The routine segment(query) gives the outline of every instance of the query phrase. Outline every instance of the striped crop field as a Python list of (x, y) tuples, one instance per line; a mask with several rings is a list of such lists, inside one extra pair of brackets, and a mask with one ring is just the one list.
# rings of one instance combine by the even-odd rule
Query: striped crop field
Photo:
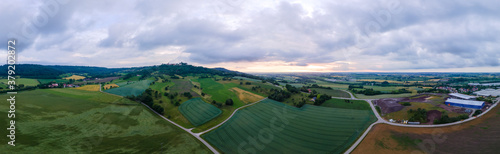
[(135, 82), (133, 83), (118, 87), (119, 88), (114, 88), (107, 90), (105, 90), (105, 92), (117, 95), (124, 96), (138, 96), (142, 94), (145, 90), (149, 88), (151, 82), (154, 82), (150, 80), (143, 80), (141, 81)]
[(200, 98), (193, 98), (183, 103), (179, 106), (179, 110), (185, 118), (186, 117), (193, 125), (197, 126), (201, 125), (211, 120), (221, 114), (222, 112), (221, 110), (214, 106), (205, 102)]
[(224, 153), (248, 153), (252, 152), (257, 153), (341, 153), (350, 147), (371, 123), (375, 122), (376, 118), (371, 110), (359, 110), (332, 108), (307, 105), (301, 108), (297, 108), (269, 99), (267, 99), (259, 103), (243, 109), (239, 111), (227, 122), (215, 130), (210, 132), (202, 137), (208, 141)]

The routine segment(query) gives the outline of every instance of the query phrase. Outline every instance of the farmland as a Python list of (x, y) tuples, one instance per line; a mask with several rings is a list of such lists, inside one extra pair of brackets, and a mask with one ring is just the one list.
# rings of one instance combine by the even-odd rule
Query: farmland
[(339, 97), (348, 98), (352, 97), (346, 92), (341, 90), (332, 89), (316, 88), (311, 88), (309, 89), (314, 90), (318, 92), (318, 93), (325, 94), (335, 97)]
[[(238, 111), (229, 121), (217, 129), (202, 136), (213, 145), (225, 153), (233, 153), (254, 151), (258, 153), (340, 153), (347, 149), (364, 131), (376, 119), (372, 112), (367, 110), (357, 110), (330, 108), (306, 105), (302, 108), (296, 108), (282, 103), (267, 99), (262, 102)], [(257, 144), (251, 143), (256, 142)]]
[(74, 88), (75, 89), (81, 90), (92, 91), (100, 91), (100, 85), (85, 85), (85, 86)]
[(115, 80), (119, 80), (120, 77), (109, 77), (105, 78), (98, 78), (93, 80), (78, 82), (74, 84), (80, 84), (95, 83), (103, 83), (110, 82)]
[(384, 117), (386, 119), (406, 119), (406, 120), (410, 118), (410, 115), (408, 115), (407, 111), (411, 109), (412, 110), (417, 110), (418, 108), (425, 109), (428, 111), (433, 110), (437, 110), (443, 113), (445, 113), (450, 117), (456, 117), (460, 115), (460, 114), (453, 112), (449, 112), (442, 108), (434, 105), (430, 103), (412, 102), (411, 101), (411, 106), (406, 107), (399, 111), (386, 114)]
[(222, 84), (213, 80), (214, 79), (208, 78), (204, 78), (202, 79), (198, 79), (193, 81), (199, 82), (202, 88), (204, 93), (211, 95), (211, 99), (216, 101), (219, 102), (224, 102), (228, 99), (232, 99), (234, 102), (234, 107), (237, 108), (244, 105), (244, 104), (238, 97), (235, 93), (229, 89), (235, 86), (231, 86), (228, 84)]
[(179, 110), (194, 126), (198, 126), (203, 124), (207, 122), (221, 114), (222, 111), (216, 107), (212, 105), (205, 102), (199, 98), (194, 98), (185, 102), (180, 105)]
[(60, 79), (37, 79), (40, 83), (41, 84), (48, 84), (52, 82), (59, 83), (66, 83), (70, 82), (68, 80)]
[(260, 100), (264, 98), (264, 97), (261, 96), (250, 92), (248, 91), (243, 90), (237, 87), (232, 88), (230, 90), (234, 92), (238, 95), (238, 98), (246, 104), (255, 102)]
[(117, 95), (124, 96), (129, 96), (134, 95), (132, 96), (137, 96), (141, 94), (148, 88), (149, 88), (150, 84), (153, 81), (149, 80), (143, 80), (134, 83), (123, 86), (120, 87), (107, 90), (105, 92)]
[(189, 92), (194, 96), (198, 96), (198, 94), (194, 92), (191, 91), (191, 89), (193, 86), (193, 85), (189, 80), (183, 79), (175, 79), (171, 81), (175, 84), (169, 88), (170, 92), (174, 92), (181, 93)]
[[(67, 89), (47, 89), (19, 92), (16, 97), (16, 122), (16, 148), (11, 147), (6, 144), (0, 145), (0, 151), (10, 153), (158, 153), (162, 152), (169, 153), (209, 153), (210, 151), (201, 143), (189, 134), (155, 115), (142, 105), (117, 96), (99, 92), (84, 91), (65, 88)], [(8, 106), (0, 105), (0, 114), (7, 115)], [(7, 128), (8, 118), (1, 118), (2, 127)], [(0, 95), (1, 99), (6, 100), (9, 95)], [(7, 131), (0, 131), (0, 135), (6, 136)]]
[(343, 99), (338, 99), (332, 98), (321, 105), (321, 106), (326, 107), (338, 108), (347, 109), (366, 110), (371, 110), (371, 108), (369, 104), (365, 101), (359, 100), (350, 100), (347, 102)]
[(64, 79), (69, 80), (70, 79), (77, 80), (81, 80), (86, 78), (87, 77), (76, 75), (72, 75), (72, 76), (64, 78)]
[[(392, 126), (385, 124), (376, 124), (367, 136), (353, 152), (354, 154), (358, 154), (366, 153), (366, 151), (375, 151), (378, 153), (410, 153), (414, 152), (429, 153), (498, 153), (498, 144), (500, 141), (500, 134), (496, 130), (500, 130), (500, 108), (496, 107), (480, 118), (458, 125), (435, 128), (411, 128)], [(406, 141), (410, 141), (408, 145)]]
[[(24, 84), (22, 85), (26, 86), (36, 86), (40, 83), (35, 79), (21, 78), (17, 78), (19, 79), (15, 79), (16, 85)], [(1, 79), (0, 82), (1, 84), (8, 85), (8, 80), (6, 79)]]
[(119, 87), (117, 84), (107, 84), (102, 88), (107, 89)]

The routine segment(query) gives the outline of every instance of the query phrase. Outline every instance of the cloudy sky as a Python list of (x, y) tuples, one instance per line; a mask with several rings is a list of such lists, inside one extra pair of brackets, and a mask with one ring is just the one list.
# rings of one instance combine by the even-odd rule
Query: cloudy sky
[(399, 71), (422, 72), (436, 71), (457, 72), (500, 72), (500, 3), (493, 1), (433, 1), (429, 0), (417, 1), (387, 0), (380, 1), (366, 0), (361, 1), (303, 0), (280, 1), (276, 0), (136, 0), (121, 1), (113, 0), (85, 1), (57, 0), (21, 0), (17, 1), (4, 1), (0, 6), (0, 37), (6, 42), (1, 45), (2, 52), (6, 53), (8, 39), (17, 38), (18, 62), (23, 63), (102, 66), (107, 67), (130, 67), (182, 62), (209, 67), (221, 67), (246, 72), (392, 72)]

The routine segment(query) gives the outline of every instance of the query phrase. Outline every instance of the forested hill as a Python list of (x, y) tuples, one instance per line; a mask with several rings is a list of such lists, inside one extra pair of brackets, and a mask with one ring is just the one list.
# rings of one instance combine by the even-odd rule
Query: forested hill
[[(25, 78), (34, 78), (43, 79), (58, 78), (59, 75), (64, 74), (64, 72), (56, 69), (40, 65), (32, 64), (17, 64), (19, 65), (15, 65), (15, 76), (21, 76)], [(5, 77), (8, 75), (8, 65), (2, 65), (0, 71), (0, 76)]]
[[(185, 76), (192, 75), (194, 74), (211, 76), (216, 75), (229, 77), (240, 76), (260, 80), (265, 80), (265, 81), (277, 84), (274, 80), (261, 77), (236, 71), (228, 70), (224, 68), (208, 68), (199, 66), (195, 66), (180, 62), (179, 64), (166, 64), (151, 66), (127, 68), (108, 68), (102, 67), (80, 66), (43, 65), (33, 64), (17, 64), (15, 70), (16, 76), (20, 76), (24, 78), (49, 79), (54, 79), (61, 78), (61, 75), (66, 73), (85, 74), (86, 76), (97, 77), (101, 77), (120, 76), (126, 74), (125, 77), (132, 77), (137, 75), (141, 75), (143, 79), (151, 76), (154, 74), (164, 74), (172, 76), (178, 75)], [(5, 77), (7, 76), (8, 65), (2, 65), (0, 71), (0, 76)]]
[[(60, 75), (67, 73), (76, 73), (80, 74), (85, 73), (89, 75), (89, 76), (98, 77), (111, 76), (118, 72), (130, 69), (131, 68), (108, 68), (100, 67), (78, 66), (69, 66), (49, 65), (27, 64), (15, 64), (15, 70), (16, 76), (20, 76), (24, 78), (50, 79), (60, 78)], [(0, 69), (0, 76), (7, 76), (8, 65), (2, 65)]]
[(261, 77), (249, 74), (229, 70), (222, 68), (207, 68), (199, 66), (195, 66), (184, 63), (177, 64), (164, 64), (156, 66), (144, 67), (137, 71), (131, 72), (126, 75), (125, 78), (129, 78), (140, 74), (142, 78), (146, 78), (157, 72), (160, 74), (164, 74), (172, 76), (177, 75), (186, 76), (195, 74), (202, 75), (215, 75), (231, 77), (236, 76), (241, 76), (249, 78), (261, 80), (265, 80), (273, 83), (271, 80)]

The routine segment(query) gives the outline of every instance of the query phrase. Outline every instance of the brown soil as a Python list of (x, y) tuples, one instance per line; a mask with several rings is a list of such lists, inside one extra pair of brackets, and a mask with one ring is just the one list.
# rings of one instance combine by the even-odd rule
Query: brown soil
[[(385, 124), (376, 124), (360, 144), (353, 152), (354, 153), (430, 153), (497, 153), (500, 149), (500, 116), (499, 107), (497, 107), (485, 115), (477, 119), (461, 124), (452, 126), (435, 128), (413, 128), (393, 126)], [(398, 134), (407, 134), (407, 136), (413, 140), (420, 140), (421, 142), (416, 144), (413, 146), (402, 146), (390, 136)]]
[(241, 101), (242, 101), (247, 104), (250, 103), (252, 103), (260, 100), (264, 98), (264, 97), (261, 96), (247, 91), (241, 89), (236, 87), (232, 88), (230, 90), (236, 93)]
[(424, 124), (433, 124), (434, 120), (441, 118), (441, 114), (442, 114), (440, 111), (436, 110), (430, 110), (432, 111), (428, 111), (427, 114), (427, 118), (428, 122)]

